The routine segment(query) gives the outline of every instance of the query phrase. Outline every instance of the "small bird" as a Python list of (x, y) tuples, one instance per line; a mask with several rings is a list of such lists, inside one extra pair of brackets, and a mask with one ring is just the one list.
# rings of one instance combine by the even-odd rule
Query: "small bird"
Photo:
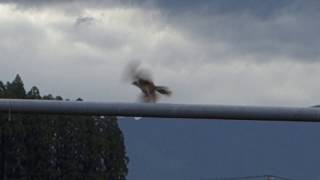
[(148, 102), (155, 103), (157, 102), (159, 98), (159, 94), (169, 96), (173, 93), (167, 87), (163, 86), (156, 86), (153, 81), (151, 77), (151, 75), (147, 70), (139, 68), (139, 64), (137, 63), (130, 63), (128, 67), (128, 71), (133, 85), (139, 88), (142, 92), (142, 96), (141, 98), (143, 102)]

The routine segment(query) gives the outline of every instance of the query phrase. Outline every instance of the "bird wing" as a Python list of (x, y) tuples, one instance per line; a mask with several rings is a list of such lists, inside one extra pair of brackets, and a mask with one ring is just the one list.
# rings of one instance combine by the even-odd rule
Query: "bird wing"
[(168, 87), (162, 86), (156, 86), (156, 91), (157, 91), (161, 94), (169, 96), (172, 94), (172, 90), (171, 92)]
[(151, 72), (145, 69), (140, 68), (140, 63), (135, 61), (130, 63), (129, 63), (127, 67), (125, 68), (124, 77), (125, 75), (125, 80), (133, 82), (133, 81), (142, 80), (140, 79), (147, 81), (152, 81), (152, 77)]

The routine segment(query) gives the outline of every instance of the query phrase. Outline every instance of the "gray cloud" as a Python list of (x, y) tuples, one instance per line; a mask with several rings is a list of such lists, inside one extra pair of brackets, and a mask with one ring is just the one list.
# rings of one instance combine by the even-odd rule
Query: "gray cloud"
[[(192, 11), (178, 11), (173, 15), (168, 17), (168, 22), (183, 32), (195, 42), (201, 45), (205, 44), (213, 53), (216, 48), (216, 44), (223, 44), (227, 50), (229, 54), (241, 56), (254, 55), (256, 59), (262, 62), (270, 60), (275, 56), (282, 57), (289, 57), (293, 60), (306, 61), (317, 61), (320, 55), (318, 49), (320, 40), (317, 34), (320, 28), (318, 21), (320, 14), (315, 7), (318, 3), (310, 1), (303, 3), (295, 1), (281, 1), (278, 3), (275, 1), (264, 1), (264, 3), (258, 2), (254, 3), (251, 1), (238, 1), (229, 6), (226, 5), (227, 9), (221, 8), (218, 14), (215, 10), (216, 6), (209, 6), (207, 12), (196, 6)], [(256, 13), (257, 12), (263, 12), (259, 8), (265, 8), (269, 15)]]
[(133, 6), (137, 6), (143, 4), (140, 0), (135, 1), (127, 0), (93, 0), (89, 1), (83, 0), (71, 0), (67, 1), (63, 0), (3, 0), (5, 1), (1, 1), (1, 3), (9, 4), (13, 4), (17, 5), (17, 7), (21, 9), (44, 8), (60, 8), (65, 9), (65, 8), (69, 11), (80, 11), (85, 8), (103, 8), (120, 7)]
[[(82, 97), (88, 100), (123, 101), (135, 101), (140, 91), (121, 81), (122, 70), (131, 59), (140, 59), (145, 67), (153, 70), (156, 83), (171, 87), (174, 93), (172, 98), (162, 100), (162, 102), (193, 103), (295, 105), (314, 104), (319, 88), (314, 82), (320, 74), (317, 63), (319, 42), (317, 35), (319, 25), (316, 20), (319, 14), (306, 4), (309, 9), (298, 9), (296, 4), (287, 2), (277, 6), (273, 0), (270, 14), (258, 14), (253, 7), (236, 3), (232, 5), (213, 5), (209, 3), (206, 10), (204, 0), (195, 6), (191, 1), (181, 5), (173, 3), (163, 4), (156, 1), (141, 1), (132, 6), (96, 6), (84, 1), (71, 2), (67, 7), (81, 9), (72, 13), (68, 13), (61, 2), (51, 2), (42, 5), (42, 9), (35, 10), (31, 8), (24, 11), (20, 9), (4, 9), (0, 22), (4, 25), (0, 30), (2, 60), (0, 64), (4, 69), (1, 74), (4, 80), (12, 78), (15, 73), (21, 73), (30, 85), (38, 85), (45, 91), (71, 98)], [(22, 5), (26, 8), (38, 5), (31, 2)], [(220, 9), (209, 13), (211, 6)], [(59, 82), (59, 86), (51, 82)]]
[(2, 3), (15, 4), (22, 8), (31, 8), (54, 7), (61, 7), (70, 6), (73, 8), (78, 8), (82, 9), (89, 8), (107, 8), (118, 7), (122, 8), (131, 7), (138, 7), (146, 9), (154, 8), (159, 9), (165, 13), (173, 16), (183, 14), (187, 12), (205, 15), (221, 14), (219, 15), (228, 14), (249, 14), (262, 19), (267, 18), (272, 18), (282, 13), (283, 10), (294, 12), (305, 10), (315, 9), (320, 3), (315, 0), (306, 1), (294, 0), (267, 0), (263, 1), (249, 0), (244, 0), (240, 1), (234, 0), (200, 0), (196, 1), (188, 0), (181, 1), (161, 0), (94, 0), (90, 1), (82, 0), (72, 0), (68, 1), (60, 0), (5, 0), (0, 2)]
[(90, 46), (94, 46), (97, 48), (110, 49), (119, 48), (125, 45), (126, 41), (126, 37), (127, 35), (110, 27), (101, 26), (99, 21), (92, 17), (78, 17), (75, 22), (74, 25), (75, 26), (63, 27), (66, 28), (64, 32), (66, 36), (67, 37), (71, 39), (69, 40), (75, 41), (86, 44)]
[(210, 16), (206, 17), (189, 14), (188, 15), (179, 17), (176, 19), (174, 24), (180, 29), (185, 32), (196, 41), (200, 43), (206, 43), (210, 48), (210, 44), (218, 43), (222, 42), (228, 47), (228, 51), (233, 54), (244, 55), (250, 54), (253, 55), (257, 55), (265, 60), (271, 59), (271, 56), (289, 56), (294, 59), (299, 60), (316, 61), (319, 57), (319, 51), (317, 50), (320, 44), (320, 40), (316, 33), (320, 30), (320, 25), (317, 20), (320, 14), (313, 14), (313, 16), (297, 15), (284, 14), (273, 19), (261, 21), (261, 20), (246, 15), (242, 16)]
[(260, 1), (250, 0), (239, 1), (235, 0), (226, 0), (228, 1), (220, 0), (206, 0), (194, 1), (190, 0), (182, 1), (175, 1), (165, 0), (163, 1), (159, 0), (154, 2), (161, 8), (169, 11), (173, 14), (176, 14), (190, 12), (204, 14), (250, 14), (261, 18), (265, 18), (272, 17), (284, 8), (294, 3), (296, 1), (284, 0), (281, 1), (273, 0)]
[(81, 26), (79, 25), (85, 24), (90, 25), (93, 21), (94, 23), (94, 18), (92, 17), (78, 17), (75, 22), (76, 27), (77, 26)]
[(85, 7), (96, 6), (101, 6), (105, 7), (110, 6), (135, 6), (156, 7), (174, 14), (189, 11), (199, 12), (200, 9), (202, 12), (211, 13), (236, 13), (236, 14), (245, 12), (254, 14), (258, 16), (265, 17), (269, 16), (277, 12), (278, 10), (297, 2), (293, 0), (266, 0), (262, 2), (257, 1), (253, 0), (242, 0), (244, 1), (230, 0), (227, 1), (223, 0), (202, 0), (196, 1), (188, 0), (182, 1), (160, 0), (94, 0), (90, 1), (80, 0), (75, 1), (75, 0), (68, 1), (58, 0), (11, 0), (9, 1), (5, 0), (1, 2), (8, 3), (14, 3), (22, 7), (43, 7), (47, 6), (68, 4), (81, 5)]
[[(65, 8), (68, 3), (67, 12), (74, 7), (80, 11), (77, 18), (76, 23), (80, 23), (81, 20), (93, 22), (93, 17), (82, 17), (81, 9), (92, 8), (97, 8), (99, 9), (117, 7), (123, 8), (136, 7), (143, 10), (154, 9), (160, 10), (164, 23), (167, 23), (185, 33), (187, 37), (201, 45), (205, 44), (207, 49), (216, 53), (207, 55), (213, 56), (214, 55), (221, 59), (215, 49), (217, 44), (223, 43), (225, 51), (232, 52), (233, 56), (237, 55), (240, 56), (254, 55), (258, 61), (262, 62), (272, 60), (272, 56), (290, 56), (291, 59), (303, 61), (317, 61), (320, 55), (318, 49), (320, 40), (317, 35), (320, 28), (318, 21), (320, 14), (316, 9), (319, 5), (319, 1), (310, 1), (304, 2), (296, 0), (267, 0), (262, 2), (253, 0), (238, 1), (236, 0), (207, 0), (193, 1), (189, 0), (183, 1), (153, 0), (128, 0), (118, 1), (110, 0), (104, 1), (100, 0), (88, 1), (70, 1), (66, 3), (65, 1), (46, 1), (30, 0), (28, 1), (12, 1), (24, 7), (45, 7), (56, 6)], [(108, 47), (105, 42), (100, 42), (103, 35), (112, 45), (119, 46), (126, 42), (120, 39), (125, 34), (115, 35), (119, 33), (106, 34), (99, 36), (94, 32), (87, 28), (88, 33), (84, 32), (81, 37), (90, 43)], [(225, 56), (224, 52), (221, 53)]]
[[(240, 0), (184, 1), (153, 0), (133, 1), (68, 1), (12, 1), (7, 2), (19, 4), (16, 9), (0, 3), (0, 76), (2, 81), (12, 80), (16, 73), (22, 74), (27, 89), (34, 85), (38, 86), (43, 94), (50, 93), (73, 99), (81, 97), (88, 101), (127, 102), (136, 102), (140, 91), (121, 79), (126, 65), (133, 59), (141, 60), (143, 68), (150, 69), (156, 84), (169, 86), (174, 94), (169, 98), (162, 98), (159, 102), (180, 103), (222, 104), (307, 106), (319, 104), (320, 87), (317, 82), (320, 76), (319, 47), (319, 13), (316, 9), (318, 2), (286, 1), (244, 1)], [(171, 162), (171, 166), (176, 166), (175, 162)], [(284, 132), (281, 126), (279, 132)]]

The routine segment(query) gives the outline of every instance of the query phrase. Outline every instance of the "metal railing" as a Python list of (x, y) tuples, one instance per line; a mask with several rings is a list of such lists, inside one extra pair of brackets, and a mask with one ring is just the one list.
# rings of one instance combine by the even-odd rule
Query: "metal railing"
[(178, 104), (166, 104), (158, 103), (160, 104), (142, 103), (114, 103), (94, 102), (72, 101), (39, 100), (11, 99), (0, 99), (0, 112), (7, 113), (25, 113), (48, 114), (63, 114), (86, 115), (124, 116), (135, 117), (152, 117), (175, 118), (207, 119), (244, 120), (269, 121), (282, 121), (305, 122), (320, 122), (320, 108), (308, 107), (275, 107), (253, 106), (238, 106), (216, 105), (200, 105)]

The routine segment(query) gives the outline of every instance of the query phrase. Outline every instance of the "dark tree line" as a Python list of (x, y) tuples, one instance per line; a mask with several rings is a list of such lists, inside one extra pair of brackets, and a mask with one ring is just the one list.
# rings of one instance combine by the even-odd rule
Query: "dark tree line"
[[(0, 179), (24, 179), (28, 180), (47, 179), (88, 179), (125, 180), (128, 171), (127, 167), (128, 159), (125, 152), (124, 139), (115, 117), (97, 117), (66, 115), (45, 115), (9, 114), (9, 113), (0, 114)], [(11, 82), (4, 83), (0, 81), (0, 98), (38, 99), (53, 100), (64, 100), (59, 96), (55, 97), (51, 95), (41, 96), (38, 87), (32, 87), (30, 91), (26, 92), (21, 76), (17, 75), (15, 79)]]

